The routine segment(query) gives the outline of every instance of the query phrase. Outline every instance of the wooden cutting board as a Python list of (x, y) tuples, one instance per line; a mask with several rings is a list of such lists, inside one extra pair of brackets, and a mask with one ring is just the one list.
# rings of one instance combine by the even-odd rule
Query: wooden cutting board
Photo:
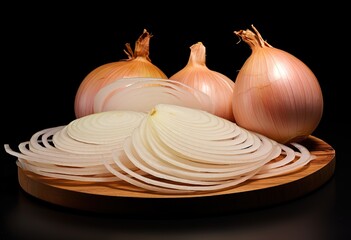
[(317, 189), (327, 182), (333, 176), (335, 169), (335, 151), (332, 146), (317, 137), (311, 136), (301, 143), (318, 157), (301, 169), (286, 175), (257, 180), (249, 180), (242, 184), (226, 190), (213, 193), (190, 194), (186, 195), (166, 195), (147, 192), (127, 184), (120, 183), (89, 183), (48, 178), (18, 169), (18, 178), (20, 186), (24, 191), (38, 199), (66, 208), (99, 213), (108, 213), (125, 215), (165, 216), (169, 217), (183, 215), (201, 215), (218, 214), (257, 208), (283, 203), (300, 197)]

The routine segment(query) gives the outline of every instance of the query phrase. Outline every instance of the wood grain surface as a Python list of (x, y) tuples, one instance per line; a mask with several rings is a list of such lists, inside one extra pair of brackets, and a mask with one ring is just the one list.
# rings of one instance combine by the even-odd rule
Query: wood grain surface
[(207, 193), (175, 195), (151, 193), (125, 183), (89, 183), (49, 178), (26, 172), (18, 167), (18, 178), (21, 188), (30, 195), (49, 203), (74, 210), (101, 213), (142, 216), (147, 215), (169, 217), (183, 215), (203, 215), (218, 214), (264, 207), (283, 203), (303, 196), (316, 190), (324, 184), (333, 176), (336, 164), (335, 151), (332, 146), (317, 137), (311, 136), (301, 143), (318, 157), (302, 168), (298, 170), (285, 175), (256, 180), (249, 180), (235, 187), (221, 191)]

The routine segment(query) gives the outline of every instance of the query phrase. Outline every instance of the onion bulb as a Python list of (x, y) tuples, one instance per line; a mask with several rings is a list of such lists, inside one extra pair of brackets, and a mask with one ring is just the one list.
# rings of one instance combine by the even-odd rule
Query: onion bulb
[(257, 29), (252, 25), (254, 32), (248, 29), (247, 30), (233, 31), (236, 35), (249, 45), (252, 51), (250, 57), (245, 61), (236, 78), (232, 105), (236, 123), (242, 127), (262, 134), (281, 143), (297, 142), (301, 141), (311, 134), (317, 127), (321, 119), (323, 111), (323, 98), (321, 89), (317, 78), (308, 66), (296, 57), (289, 53), (280, 49), (274, 47), (264, 41)]
[(112, 82), (120, 78), (137, 77), (153, 77), (167, 79), (166, 75), (162, 70), (152, 63), (149, 57), (149, 41), (152, 36), (144, 29), (143, 33), (136, 42), (134, 52), (131, 48), (129, 43), (126, 44), (126, 50), (123, 51), (128, 55), (128, 59), (124, 59), (116, 62), (107, 63), (100, 66), (91, 71), (82, 81), (76, 93), (74, 107), (75, 114), (77, 118), (93, 113), (93, 104), (96, 93), (103, 87)]
[(200, 90), (210, 96), (214, 106), (214, 114), (234, 122), (234, 118), (232, 110), (232, 98), (234, 83), (231, 79), (223, 74), (213, 70), (209, 69), (206, 65), (206, 49), (202, 42), (198, 42), (190, 47), (190, 56), (188, 62), (185, 67), (180, 70), (170, 77), (170, 79), (179, 81), (184, 83), (196, 89)]

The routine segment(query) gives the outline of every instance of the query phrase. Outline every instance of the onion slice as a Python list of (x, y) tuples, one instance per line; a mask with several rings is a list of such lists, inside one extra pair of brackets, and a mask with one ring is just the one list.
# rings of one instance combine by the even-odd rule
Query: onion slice
[[(202, 110), (167, 104), (157, 104), (142, 121), (141, 123), (125, 141), (123, 146), (123, 150), (113, 155), (114, 163), (125, 173), (123, 179), (131, 184), (149, 191), (156, 191), (160, 193), (175, 193), (216, 191), (233, 187), (250, 179), (256, 179), (275, 176), (293, 171), (305, 165), (313, 159), (307, 149), (298, 144), (294, 145), (297, 150), (288, 147), (257, 133), (246, 130), (232, 122)], [(131, 166), (146, 174), (141, 175), (126, 166), (128, 160)], [(117, 173), (111, 172), (117, 176), (122, 175), (121, 171)]]
[(44, 129), (33, 134), (29, 141), (22, 142), (18, 146), (18, 150), (11, 149), (8, 143), (4, 145), (6, 152), (18, 158), (16, 164), (25, 170), (47, 177), (84, 182), (105, 182), (124, 181), (143, 191), (165, 194), (181, 194), (219, 191), (237, 186), (251, 180), (278, 176), (297, 171), (316, 158), (308, 149), (299, 143), (292, 143), (288, 146), (277, 142), (261, 134), (247, 130), (228, 120), (215, 115), (205, 110), (178, 105), (161, 103), (156, 105), (148, 112), (125, 110), (112, 110), (91, 114), (74, 120), (66, 125)]
[(92, 114), (76, 119), (65, 125), (46, 129), (39, 131), (32, 135), (30, 141), (20, 143), (18, 146), (18, 151), (11, 149), (9, 145), (5, 143), (5, 151), (18, 158), (17, 165), (25, 170), (48, 177), (52, 177), (70, 180), (100, 182), (104, 182), (119, 181), (120, 179), (110, 173), (104, 165), (112, 162), (112, 151), (121, 151), (123, 142), (140, 123), (147, 113), (131, 111), (110, 111), (100, 113)]
[(118, 79), (102, 88), (96, 94), (94, 101), (94, 112), (98, 112), (114, 110), (129, 110), (148, 113), (156, 104), (160, 103), (184, 106), (204, 110), (213, 113), (214, 111), (214, 107), (208, 95), (183, 83), (174, 80), (166, 79), (139, 77), (135, 78), (130, 78)]

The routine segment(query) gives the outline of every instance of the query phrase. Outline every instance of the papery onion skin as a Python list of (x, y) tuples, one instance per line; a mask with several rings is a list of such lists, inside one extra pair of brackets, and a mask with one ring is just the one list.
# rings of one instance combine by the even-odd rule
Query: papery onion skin
[(233, 32), (250, 46), (252, 52), (241, 68), (236, 78), (233, 99), (233, 111), (237, 124), (245, 128), (262, 134), (281, 143), (297, 142), (301, 141), (311, 134), (317, 127), (322, 117), (323, 111), (323, 95), (317, 78), (308, 66), (290, 53), (274, 47), (264, 41), (258, 31), (252, 26), (255, 32), (248, 29)]
[(122, 78), (137, 77), (153, 77), (165, 79), (168, 78), (164, 72), (158, 67), (152, 63), (149, 57), (149, 43), (152, 36), (144, 29), (143, 34), (136, 40), (134, 53), (128, 43), (126, 45), (127, 50), (123, 51), (128, 55), (128, 59), (124, 59), (119, 61), (104, 64), (92, 70), (82, 81), (76, 93), (74, 105), (74, 111), (77, 118), (94, 113), (93, 106), (94, 98), (96, 94), (101, 88), (114, 81)]
[(198, 42), (190, 47), (191, 50), (188, 62), (186, 66), (171, 76), (170, 79), (179, 81), (188, 85), (205, 93), (209, 95), (212, 101), (215, 108), (214, 114), (218, 116), (234, 122), (235, 121), (234, 116), (232, 110), (232, 98), (234, 83), (230, 78), (219, 72), (209, 69), (206, 65), (206, 49), (202, 42)]

